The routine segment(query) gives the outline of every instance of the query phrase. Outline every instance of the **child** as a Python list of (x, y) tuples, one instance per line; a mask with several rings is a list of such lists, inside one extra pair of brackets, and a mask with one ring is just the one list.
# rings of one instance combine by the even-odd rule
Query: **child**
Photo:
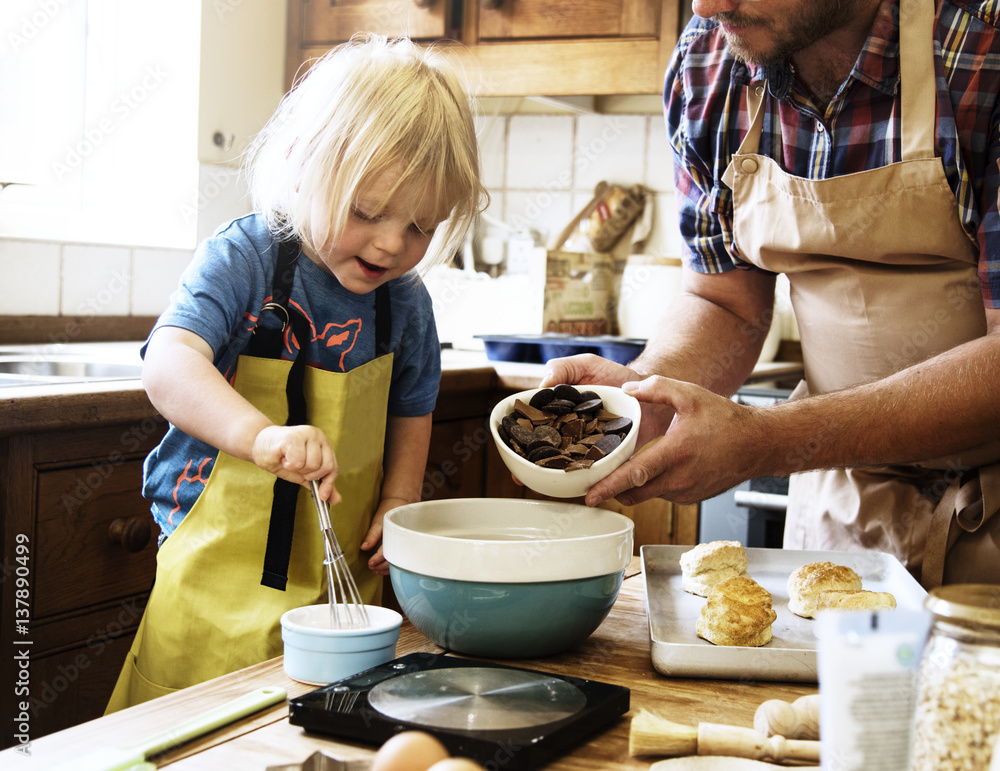
[(390, 508), (419, 500), (440, 374), (440, 350), (429, 295), (413, 271), (427, 253), (429, 263), (448, 257), (485, 201), (472, 114), (459, 83), (436, 52), (374, 36), (349, 42), (322, 58), (294, 88), (247, 152), (249, 189), (257, 212), (227, 224), (201, 245), (167, 311), (159, 319), (144, 349), (143, 383), (153, 404), (171, 422), (167, 435), (146, 461), (144, 490), (161, 533), (156, 582), (133, 646), (109, 705), (110, 712), (281, 654), (279, 617), (286, 609), (325, 601), (323, 544), (308, 482), (320, 479), (320, 497), (330, 500), (334, 528), (365, 603), (376, 603), (387, 566), (380, 549), (383, 516)]

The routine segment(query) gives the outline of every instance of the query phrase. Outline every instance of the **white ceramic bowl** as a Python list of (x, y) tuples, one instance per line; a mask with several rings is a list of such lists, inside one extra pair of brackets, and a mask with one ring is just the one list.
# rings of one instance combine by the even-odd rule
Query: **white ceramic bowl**
[(578, 391), (592, 391), (603, 399), (605, 409), (612, 413), (632, 419), (632, 429), (617, 448), (589, 468), (570, 471), (540, 467), (515, 453), (506, 443), (497, 431), (503, 418), (512, 412), (517, 399), (527, 403), (539, 389), (524, 391), (511, 395), (497, 404), (492, 411), (489, 422), (491, 433), (504, 463), (514, 476), (531, 490), (555, 498), (572, 498), (582, 496), (596, 483), (605, 477), (627, 460), (633, 453), (637, 442), (641, 413), (641, 405), (635, 397), (627, 394), (617, 387), (593, 385), (576, 385)]
[(325, 685), (387, 662), (394, 659), (403, 616), (394, 610), (377, 606), (366, 606), (370, 623), (368, 627), (359, 629), (331, 629), (330, 606), (324, 603), (296, 608), (283, 613), (280, 620), (284, 652), (283, 667), (286, 674), (294, 680), (312, 685)]
[(469, 655), (502, 658), (533, 658), (567, 650), (587, 638), (601, 623), (616, 600), (625, 571), (632, 557), (634, 525), (630, 519), (615, 512), (563, 502), (522, 499), (451, 499), (410, 504), (389, 511), (384, 519), (383, 552), (390, 565), (391, 582), (404, 613), (418, 630), (442, 647)]

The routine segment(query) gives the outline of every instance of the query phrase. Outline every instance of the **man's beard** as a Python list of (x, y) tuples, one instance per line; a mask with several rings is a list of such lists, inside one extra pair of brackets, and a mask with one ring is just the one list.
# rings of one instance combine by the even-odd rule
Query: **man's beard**
[(733, 27), (746, 26), (755, 26), (768, 32), (770, 40), (766, 47), (752, 48), (736, 35), (731, 35), (722, 30), (731, 51), (741, 60), (755, 64), (765, 66), (779, 63), (851, 22), (854, 17), (855, 0), (806, 0), (797, 12), (790, 15), (779, 25), (772, 19), (764, 18), (760, 19), (742, 12), (723, 12), (711, 17), (716, 21)]

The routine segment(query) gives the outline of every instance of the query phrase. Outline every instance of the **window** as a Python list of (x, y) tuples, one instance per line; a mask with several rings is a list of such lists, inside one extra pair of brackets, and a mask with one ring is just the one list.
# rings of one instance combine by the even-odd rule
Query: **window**
[(0, 237), (184, 248), (193, 246), (197, 226), (188, 212), (198, 193), (199, 168), (197, 152), (199, 59), (202, 3), (197, 0), (177, 0), (167, 3), (144, 0), (2, 0), (0, 24), (0, 183), (20, 182), (0, 190)]

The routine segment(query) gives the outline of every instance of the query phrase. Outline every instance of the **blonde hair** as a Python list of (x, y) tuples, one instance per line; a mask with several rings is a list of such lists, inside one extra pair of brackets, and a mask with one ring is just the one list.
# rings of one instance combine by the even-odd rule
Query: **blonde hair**
[(320, 201), (329, 207), (328, 233), (338, 240), (360, 190), (386, 171), (399, 169), (398, 181), (379, 205), (379, 210), (400, 190), (416, 205), (430, 203), (442, 225), (437, 228), (423, 265), (445, 261), (462, 242), (473, 220), (485, 207), (489, 197), (481, 182), (479, 152), (471, 106), (458, 78), (437, 48), (420, 48), (407, 39), (388, 40), (380, 35), (357, 36), (319, 59), (284, 98), (276, 112), (249, 146), (244, 157), (244, 170), (253, 204), (266, 217), (270, 230), (281, 238), (295, 236), (314, 249), (309, 237)]

